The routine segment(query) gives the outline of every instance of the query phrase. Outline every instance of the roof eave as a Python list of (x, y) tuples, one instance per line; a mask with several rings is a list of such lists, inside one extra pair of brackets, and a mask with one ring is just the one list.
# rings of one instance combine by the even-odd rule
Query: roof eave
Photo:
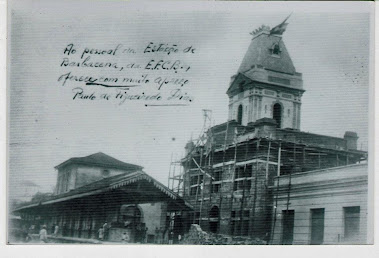
[(64, 167), (72, 164), (72, 165), (76, 164), (83, 165), (89, 165), (98, 166), (106, 168), (126, 169), (130, 169), (141, 170), (143, 169), (143, 167), (138, 165), (130, 164), (130, 167), (126, 166), (128, 165), (123, 166), (115, 165), (110, 165), (102, 164), (94, 162), (88, 162), (73, 160), (72, 159), (72, 158), (68, 160), (54, 167), (54, 168), (58, 170)]

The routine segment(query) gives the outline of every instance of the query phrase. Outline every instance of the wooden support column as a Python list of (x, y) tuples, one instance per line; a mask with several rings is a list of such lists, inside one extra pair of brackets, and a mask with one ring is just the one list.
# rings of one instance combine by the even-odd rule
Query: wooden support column
[[(197, 177), (198, 177), (196, 189), (195, 204), (195, 214), (193, 224), (195, 224), (196, 216), (196, 209), (198, 206), (198, 197), (200, 185), (200, 173), (198, 173)], [(199, 170), (201, 170), (202, 160), (202, 155), (203, 151), (201, 148), (200, 157), (200, 163), (198, 167)], [(199, 214), (199, 226), (201, 223), (201, 214)], [(204, 182), (204, 177), (203, 180)], [(201, 206), (200, 209), (201, 211)]]
[(271, 241), (270, 239), (271, 245), (274, 239), (276, 223), (277, 212), (278, 208), (278, 200), (279, 190), (280, 176), (278, 176), (277, 179), (277, 183), (275, 199), (274, 213), (273, 218), (273, 223), (271, 237)]
[[(213, 184), (212, 186), (214, 176), (213, 169), (213, 160), (214, 156), (213, 143), (213, 136), (212, 127), (210, 130), (210, 136), (211, 140), (210, 146), (209, 159), (208, 161), (209, 169), (208, 173), (212, 176), (210, 178), (209, 195), (209, 203), (208, 207), (210, 207), (212, 203), (212, 192)], [(210, 219), (210, 212), (208, 212), (208, 222)], [(221, 224), (221, 220), (219, 223), (219, 225)], [(222, 179), (222, 174), (221, 176), (221, 181)], [(219, 226), (218, 231), (220, 227), (220, 226)]]
[(269, 139), (268, 151), (267, 155), (266, 166), (266, 177), (265, 181), (266, 181), (265, 185), (268, 186), (269, 172), (269, 168), (270, 154), (271, 144), (271, 140)]
[(288, 188), (287, 199), (287, 205), (286, 209), (288, 213), (290, 200), (291, 182), (292, 174), (294, 171), (293, 171), (295, 167), (296, 161), (296, 143), (294, 143), (294, 163), (292, 171), (290, 171), (289, 178)]
[(252, 234), (255, 229), (255, 211), (256, 207), (257, 191), (257, 187), (258, 169), (258, 161), (259, 147), (260, 141), (258, 138), (256, 148), (256, 168), (254, 180), (255, 180), (254, 185), (254, 194), (253, 205), (252, 212), (253, 210), (252, 219), (252, 224), (251, 229), (252, 227)]
[[(172, 176), (172, 180), (171, 178), (172, 183), (171, 190), (174, 191), (174, 184), (176, 173), (175, 174), (176, 166), (175, 164), (173, 169)], [(176, 163), (176, 159), (177, 155), (175, 155), (174, 163), (175, 161)]]
[(169, 170), (168, 182), (167, 187), (170, 188), (170, 182), (171, 174), (172, 160), (173, 153), (171, 153), (170, 165)]
[(304, 167), (306, 163), (305, 158), (306, 160), (305, 155), (305, 145), (303, 148), (303, 162), (302, 163), (303, 167)]
[[(225, 170), (225, 158), (227, 146), (227, 139), (229, 128), (229, 120), (227, 123), (225, 134), (224, 142), (223, 157), (223, 164), (221, 174), (221, 180), (222, 178)], [(220, 199), (219, 206), (219, 212), (218, 214), (219, 216), (218, 231), (220, 231), (222, 218), (221, 216), (222, 208), (223, 191), (222, 190), (222, 179), (221, 181), (219, 192)], [(235, 130), (235, 138), (238, 136)], [(236, 143), (236, 146), (237, 146), (237, 140), (235, 139)], [(235, 155), (235, 163), (236, 161), (236, 153)], [(236, 130), (236, 128), (234, 129)], [(211, 203), (210, 204), (211, 206)]]
[(280, 172), (281, 160), (281, 141), (279, 144), (278, 155), (278, 159), (277, 172), (277, 176), (280, 176)]
[[(244, 175), (243, 188), (243, 192), (241, 201), (240, 214), (240, 228), (241, 232), (240, 233), (242, 232), (243, 220), (244, 201), (245, 197), (246, 179), (246, 170), (247, 164), (245, 163), (244, 168), (243, 177)], [(245, 156), (245, 161), (246, 163), (248, 155), (248, 152), (249, 138), (246, 143)]]
[[(234, 188), (235, 176), (235, 172), (237, 160), (237, 145), (238, 147), (237, 140), (237, 136), (235, 133), (235, 147), (234, 145), (235, 150), (234, 157), (234, 161), (233, 170), (231, 171), (232, 175), (232, 184), (230, 190), (231, 195), (230, 202), (230, 209), (228, 210), (232, 211), (233, 207), (233, 196)], [(230, 225), (231, 223), (232, 217), (230, 212)]]

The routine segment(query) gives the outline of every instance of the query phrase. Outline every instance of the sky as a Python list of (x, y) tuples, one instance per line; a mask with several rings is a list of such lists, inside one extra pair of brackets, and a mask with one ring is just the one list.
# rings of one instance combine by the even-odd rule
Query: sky
[[(186, 142), (199, 136), (203, 123), (202, 109), (211, 109), (213, 124), (226, 122), (228, 115), (228, 99), (226, 93), (232, 76), (236, 73), (252, 38), (249, 33), (263, 24), (273, 27), (278, 24), (293, 11), (283, 40), (298, 72), (303, 73), (303, 86), (306, 91), (302, 97), (301, 130), (319, 134), (342, 137), (346, 131), (356, 131), (359, 137), (358, 149), (368, 150), (369, 52), (370, 30), (368, 13), (352, 12), (330, 12), (326, 9), (316, 13), (287, 8), (270, 12), (261, 12), (252, 5), (229, 8), (210, 8), (206, 6), (185, 9), (121, 5), (114, 3), (105, 6), (99, 3), (90, 6), (83, 2), (71, 5), (47, 4), (43, 6), (30, 2), (22, 7), (15, 7), (11, 12), (10, 38), (9, 105), (9, 193), (11, 199), (25, 197), (22, 182), (31, 181), (38, 185), (41, 192), (52, 192), (55, 186), (57, 173), (53, 167), (70, 158), (86, 156), (100, 151), (125, 162), (141, 165), (146, 172), (166, 185), (171, 159), (177, 160), (183, 156)], [(59, 66), (63, 56), (62, 52), (67, 44), (73, 43), (79, 48), (89, 47), (110, 49), (119, 44), (131, 47), (139, 51), (132, 56), (118, 57), (117, 62), (137, 61), (143, 62), (152, 57), (141, 53), (149, 41), (197, 47), (194, 55), (180, 53), (172, 56), (192, 65), (191, 70), (185, 75), (191, 83), (186, 86), (194, 100), (187, 106), (147, 107), (141, 102), (131, 102), (121, 106), (111, 102), (72, 101), (72, 89), (80, 84), (61, 86), (56, 79), (66, 71)], [(107, 70), (82, 69), (77, 72), (94, 75), (112, 73)], [(128, 70), (128, 76), (139, 74)], [(153, 75), (159, 76), (161, 71), (154, 71)], [(162, 54), (161, 58), (169, 58)]]

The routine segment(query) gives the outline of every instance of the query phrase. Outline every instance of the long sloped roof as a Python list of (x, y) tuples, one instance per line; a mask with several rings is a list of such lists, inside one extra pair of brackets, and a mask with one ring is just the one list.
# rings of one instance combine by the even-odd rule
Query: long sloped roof
[[(13, 211), (15, 212), (41, 205), (51, 204), (78, 198), (97, 194), (110, 191), (136, 182), (141, 180), (145, 180), (152, 183), (153, 185), (170, 198), (174, 200), (181, 199), (181, 197), (169, 189), (161, 183), (144, 172), (142, 171), (137, 171), (135, 172), (122, 174), (111, 177), (106, 178), (78, 188), (74, 189), (69, 192), (53, 196), (41, 202), (30, 203)], [(185, 205), (189, 206), (188, 204)]]
[(71, 158), (56, 166), (57, 167), (54, 168), (59, 169), (69, 164), (80, 164), (89, 165), (100, 166), (104, 167), (115, 168), (131, 170), (135, 170), (142, 169), (142, 167), (137, 165), (132, 164), (123, 162), (112, 157), (101, 152), (100, 152), (84, 157), (77, 157)]
[[(289, 74), (294, 74), (296, 71), (292, 61), (284, 43), (281, 37), (279, 37), (263, 33), (253, 38), (240, 66), (238, 72), (243, 74), (252, 68), (252, 66), (257, 65), (263, 66), (266, 69)], [(271, 49), (275, 44), (279, 44), (280, 50), (280, 57), (276, 57), (271, 53)]]

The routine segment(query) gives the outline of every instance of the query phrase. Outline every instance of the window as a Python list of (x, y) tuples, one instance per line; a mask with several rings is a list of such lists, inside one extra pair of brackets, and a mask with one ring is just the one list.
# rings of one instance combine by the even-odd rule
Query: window
[(237, 167), (235, 170), (235, 179), (243, 178), (247, 177), (251, 177), (252, 175), (252, 166), (250, 165), (246, 165), (246, 168), (245, 166)]
[(249, 191), (250, 191), (251, 187), (251, 179), (248, 180), (244, 179), (243, 180), (239, 180), (234, 182), (234, 191), (238, 191), (241, 190), (241, 191), (245, 190), (246, 192)]
[(195, 215), (194, 224), (200, 225), (200, 212), (195, 212), (194, 217)]
[(110, 171), (108, 170), (103, 170), (102, 172), (102, 176), (105, 177), (109, 177), (110, 173)]
[(213, 193), (218, 193), (220, 191), (222, 178), (222, 171), (220, 170), (216, 171), (214, 171), (213, 174), (214, 179), (212, 180), (211, 191)]
[(344, 207), (344, 241), (354, 241), (358, 240), (357, 238), (359, 235), (359, 231), (360, 225), (359, 227), (360, 221), (360, 206), (356, 206), (352, 207)]
[(65, 191), (68, 191), (69, 189), (69, 183), (70, 175), (70, 171), (67, 171), (65, 174)]
[(192, 195), (192, 196), (196, 195), (197, 188), (195, 187), (191, 187), (190, 190), (190, 195)]
[(281, 52), (281, 50), (279, 44), (274, 44), (271, 50), (273, 55), (275, 55), (279, 56)]
[(230, 225), (231, 235), (239, 235), (240, 233), (241, 228), (241, 224), (239, 218), (240, 212), (238, 211), (232, 211), (231, 214), (231, 221)]
[(193, 175), (195, 176), (191, 176), (190, 181), (190, 195), (195, 196), (197, 193), (197, 195), (201, 194), (201, 186), (203, 182), (203, 175)]
[(220, 191), (221, 185), (220, 183), (214, 184), (216, 183), (212, 183), (212, 187), (211, 192), (214, 193), (218, 193)]
[(282, 213), (282, 244), (287, 245), (291, 245), (293, 242), (294, 222), (294, 210), (283, 210)]
[(311, 209), (311, 239), (310, 244), (314, 245), (318, 245), (323, 243), (324, 237), (324, 208), (320, 208), (318, 209)]
[[(237, 210), (239, 211), (232, 211), (231, 214), (230, 233), (232, 235), (238, 236), (242, 235), (244, 236), (248, 235), (249, 231), (249, 227), (250, 211), (248, 210), (244, 210), (241, 214), (241, 210)], [(241, 216), (242, 214), (242, 219), (241, 221)]]
[(274, 103), (273, 110), (273, 118), (276, 122), (277, 124), (277, 128), (281, 128), (282, 114), (282, 108), (281, 104), (277, 103), (275, 105)]
[(245, 166), (241, 167), (237, 167), (235, 170), (234, 185), (234, 191), (241, 190), (249, 191), (251, 187), (252, 166), (250, 165)]
[(218, 171), (214, 171), (213, 173), (214, 181), (218, 181), (222, 180), (221, 175), (222, 171), (220, 170)]
[(242, 124), (243, 113), (243, 109), (242, 105), (239, 105), (238, 110), (237, 118), (237, 122), (240, 124)]

